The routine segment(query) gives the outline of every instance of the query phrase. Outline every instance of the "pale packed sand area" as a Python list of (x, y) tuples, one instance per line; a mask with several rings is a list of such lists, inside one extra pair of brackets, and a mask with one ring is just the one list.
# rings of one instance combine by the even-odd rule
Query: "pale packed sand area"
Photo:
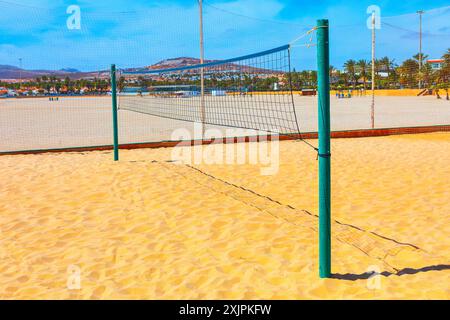
[[(123, 150), (119, 162), (113, 162), (111, 152), (62, 153), (0, 157), (0, 299), (314, 299), (414, 299), (450, 299), (450, 133), (427, 134), (332, 140), (332, 279), (318, 278), (317, 185), (317, 169), (316, 152), (302, 142), (288, 141), (279, 143), (279, 163), (270, 176), (260, 174), (268, 163), (216, 164), (174, 162), (176, 154), (200, 150), (201, 146), (180, 148)], [(222, 145), (203, 147), (206, 154), (218, 154)], [(261, 144), (244, 144), (244, 151)], [(371, 269), (380, 273), (374, 277)]]
[[(112, 145), (112, 118), (111, 97), (62, 97), (57, 101), (50, 101), (46, 98), (0, 99), (0, 152), (61, 148), (84, 147), (106, 145)], [(428, 97), (376, 97), (375, 106), (375, 128), (381, 128), (444, 125), (450, 124), (450, 101)], [(256, 108), (263, 106), (267, 109), (261, 112), (262, 116), (276, 115), (277, 119), (265, 119), (263, 124), (258, 124), (258, 128), (269, 126), (283, 132), (282, 127), (291, 116), (281, 114), (277, 108), (287, 111), (290, 107), (290, 96), (253, 95), (255, 96), (207, 97), (206, 116), (211, 122), (223, 124), (223, 117), (236, 117), (237, 112), (245, 120), (246, 126), (253, 129), (258, 121)], [(176, 129), (183, 129), (189, 131), (193, 139), (195, 132), (193, 123), (144, 114), (126, 110), (119, 110), (119, 143), (132, 143), (155, 142), (170, 140), (178, 140), (179, 136), (173, 136)], [(363, 129), (371, 128), (371, 98), (367, 96), (340, 100), (331, 95), (331, 127), (332, 131)], [(140, 109), (158, 110), (170, 114), (175, 105), (182, 105), (172, 116), (178, 119), (184, 116), (197, 113), (200, 103), (198, 98), (162, 99), (144, 97), (139, 100)], [(317, 97), (293, 95), (297, 119), (301, 132), (316, 132), (318, 124), (317, 107)], [(227, 134), (225, 126), (207, 125), (208, 129), (212, 128), (221, 130), (226, 136), (255, 135), (254, 130), (241, 135), (235, 131)], [(281, 101), (286, 104), (269, 107), (267, 101)], [(119, 106), (123, 101), (124, 97), (119, 97)], [(266, 110), (273, 108), (271, 112)]]

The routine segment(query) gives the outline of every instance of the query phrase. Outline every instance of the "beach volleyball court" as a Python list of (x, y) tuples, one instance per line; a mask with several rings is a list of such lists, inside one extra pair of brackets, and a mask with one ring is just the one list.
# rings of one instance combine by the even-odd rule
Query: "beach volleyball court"
[[(277, 176), (263, 176), (256, 165), (183, 165), (171, 162), (173, 148), (128, 150), (121, 151), (121, 162), (112, 162), (110, 151), (6, 156), (0, 157), (1, 196), (1, 231), (0, 295), (2, 299), (52, 298), (91, 299), (125, 298), (139, 299), (200, 299), (419, 298), (449, 298), (450, 263), (448, 182), (450, 153), (450, 137), (448, 133), (428, 134), (333, 140), (333, 213), (332, 232), (333, 278), (319, 280), (317, 274), (317, 164), (315, 152), (303, 143), (292, 141), (280, 141), (280, 164)], [(80, 278), (80, 289), (67, 289), (74, 271)], [(380, 272), (380, 277), (372, 280), (370, 270)], [(187, 150), (214, 146), (182, 147)]]

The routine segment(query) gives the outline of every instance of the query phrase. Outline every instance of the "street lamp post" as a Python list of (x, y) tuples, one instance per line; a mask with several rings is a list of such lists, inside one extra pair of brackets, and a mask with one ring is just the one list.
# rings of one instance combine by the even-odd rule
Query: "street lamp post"
[(375, 68), (376, 58), (375, 54), (376, 38), (375, 34), (376, 24), (376, 19), (375, 12), (373, 12), (372, 15), (372, 52), (371, 79), (371, 91), (372, 95), (371, 108), (371, 128), (374, 129), (375, 127), (375, 79), (376, 81), (375, 74)]
[[(200, 64), (204, 64), (204, 49), (203, 28), (203, 1), (199, 0), (199, 23), (200, 45)], [(202, 68), (200, 69), (201, 75), (200, 73), (201, 81), (201, 111), (202, 133), (202, 140), (205, 132), (205, 102), (204, 93), (205, 95), (204, 88), (204, 69)]]
[(422, 16), (425, 12), (422, 10), (417, 11), (417, 13), (418, 15), (419, 13), (419, 89), (422, 89), (422, 67), (423, 63), (422, 50)]
[(19, 72), (19, 86), (21, 90), (22, 84), (22, 58), (19, 58), (19, 69), (20, 67)]

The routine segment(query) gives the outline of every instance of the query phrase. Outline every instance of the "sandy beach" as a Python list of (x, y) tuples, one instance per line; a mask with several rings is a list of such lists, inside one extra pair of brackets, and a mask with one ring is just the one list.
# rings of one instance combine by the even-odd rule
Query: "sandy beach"
[[(317, 260), (317, 169), (316, 152), (303, 143), (292, 141), (280, 142), (280, 161), (277, 175), (260, 175), (261, 164), (188, 165), (171, 162), (173, 149), (121, 150), (121, 160), (113, 163), (111, 152), (62, 153), (0, 157), (0, 299), (374, 299), (450, 299), (450, 164), (450, 133), (427, 134), (332, 140), (332, 279), (319, 279)], [(377, 270), (381, 275), (373, 277), (369, 270)]]

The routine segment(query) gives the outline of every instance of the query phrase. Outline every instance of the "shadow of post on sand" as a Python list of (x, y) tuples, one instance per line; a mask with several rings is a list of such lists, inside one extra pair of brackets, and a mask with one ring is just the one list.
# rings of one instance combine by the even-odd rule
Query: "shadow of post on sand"
[[(378, 274), (386, 277), (393, 276), (393, 275), (397, 276), (410, 275), (424, 272), (437, 271), (450, 270), (450, 265), (446, 264), (440, 264), (438, 265), (434, 265), (416, 269), (412, 268), (406, 268), (402, 269), (395, 273), (384, 271)], [(352, 273), (343, 274), (335, 273), (331, 275), (331, 278), (334, 279), (352, 281), (368, 279), (377, 273), (375, 272), (366, 272), (361, 274), (350, 274)]]

